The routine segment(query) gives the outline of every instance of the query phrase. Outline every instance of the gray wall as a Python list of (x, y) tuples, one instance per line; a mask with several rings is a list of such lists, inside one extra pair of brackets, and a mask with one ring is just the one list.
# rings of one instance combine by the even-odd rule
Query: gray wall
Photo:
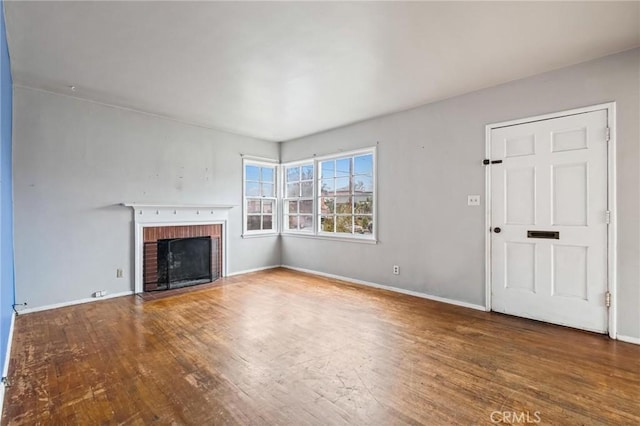
[[(386, 116), (297, 140), (283, 143), (280, 156), (283, 162), (378, 144), (378, 207), (379, 245), (371, 245), (289, 237), (282, 237), (282, 264), (334, 274), (477, 304), (484, 305), (484, 207), (466, 207), (466, 197), (470, 194), (484, 194), (484, 168), (481, 164), (485, 150), (485, 125), (493, 123), (613, 101), (617, 101), (618, 231), (618, 332), (624, 336), (640, 337), (640, 142), (639, 138), (640, 96), (640, 50), (636, 49), (608, 57), (435, 103), (401, 113)], [(392, 264), (401, 265), (401, 276), (392, 275)]]
[[(278, 158), (278, 144), (188, 125), (152, 116), (17, 86), (14, 90), (14, 169), (16, 298), (18, 303), (27, 302), (29, 308), (87, 298), (96, 290), (107, 290), (110, 294), (133, 290), (133, 214), (131, 209), (116, 205), (123, 202), (237, 204), (230, 212), (229, 229), (229, 273), (280, 264), (280, 242), (277, 236), (242, 240), (242, 178), (241, 153)], [(124, 278), (116, 278), (116, 268), (124, 268)]]

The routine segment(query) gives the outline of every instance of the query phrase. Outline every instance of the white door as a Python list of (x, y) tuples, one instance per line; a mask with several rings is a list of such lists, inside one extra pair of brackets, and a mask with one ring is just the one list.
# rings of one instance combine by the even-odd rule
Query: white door
[(492, 310), (499, 312), (604, 333), (608, 327), (605, 296), (608, 289), (607, 252), (607, 147), (608, 135), (606, 110), (590, 112), (493, 129), (491, 133), (491, 161), (503, 161), (491, 165), (491, 242)]

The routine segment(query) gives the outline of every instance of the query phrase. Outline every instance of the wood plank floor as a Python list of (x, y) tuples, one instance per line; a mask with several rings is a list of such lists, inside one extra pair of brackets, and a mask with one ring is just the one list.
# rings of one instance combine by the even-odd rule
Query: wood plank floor
[(515, 423), (568, 424), (640, 425), (640, 346), (614, 341), (598, 335), (492, 313), (486, 313), (281, 269), (224, 279), (220, 285), (151, 301), (132, 296), (25, 315), (17, 317), (2, 424), (29, 424), (179, 424), (330, 425), (353, 424), (388, 425), (400, 424), (423, 425)]

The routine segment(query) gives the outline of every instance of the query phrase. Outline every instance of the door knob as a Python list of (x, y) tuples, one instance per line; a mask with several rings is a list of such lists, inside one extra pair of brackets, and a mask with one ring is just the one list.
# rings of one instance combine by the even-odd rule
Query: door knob
[(499, 227), (495, 227), (494, 230), (495, 233), (499, 233), (501, 232), (501, 228)]

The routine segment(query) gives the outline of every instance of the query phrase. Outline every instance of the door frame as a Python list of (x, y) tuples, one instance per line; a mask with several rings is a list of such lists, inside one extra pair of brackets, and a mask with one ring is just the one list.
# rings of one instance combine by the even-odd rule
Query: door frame
[[(610, 137), (607, 148), (607, 181), (608, 194), (607, 205), (610, 212), (610, 223), (608, 227), (607, 244), (607, 268), (608, 290), (611, 296), (611, 302), (608, 314), (608, 330), (609, 338), (617, 339), (617, 218), (616, 183), (616, 102), (606, 103), (519, 119), (485, 125), (485, 158), (491, 159), (491, 133), (493, 129), (585, 113), (603, 110), (607, 110), (607, 125), (610, 130)], [(485, 310), (492, 311), (492, 304), (491, 295), (492, 291), (491, 242), (491, 235), (489, 231), (491, 226), (491, 166), (487, 165), (485, 169)]]

